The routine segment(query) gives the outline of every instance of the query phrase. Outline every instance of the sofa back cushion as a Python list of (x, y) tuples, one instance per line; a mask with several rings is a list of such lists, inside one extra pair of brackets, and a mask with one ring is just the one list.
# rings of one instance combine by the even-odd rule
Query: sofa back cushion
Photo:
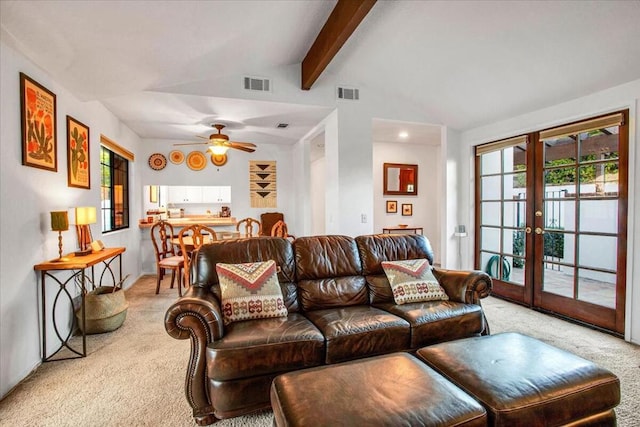
[(278, 269), (277, 276), (282, 292), (285, 304), (289, 312), (297, 312), (298, 308), (295, 282), (295, 260), (292, 246), (289, 240), (278, 237), (255, 237), (246, 239), (228, 240), (220, 240), (203, 246), (193, 254), (191, 266), (191, 286), (211, 287), (213, 293), (221, 300), (221, 295), (218, 276), (216, 270), (216, 263), (235, 264), (274, 260)]
[(331, 236), (321, 236), (301, 237), (295, 240), (294, 247), (299, 301), (303, 310), (308, 311), (329, 308), (368, 304), (368, 290), (363, 276), (359, 253), (354, 238), (346, 236), (333, 235)]
[(359, 236), (355, 238), (361, 260), (364, 275), (368, 284), (370, 293), (369, 298), (372, 304), (379, 303), (394, 302), (393, 294), (381, 263), (391, 261), (426, 258), (432, 265), (434, 257), (432, 248), (428, 239), (424, 235), (410, 234), (379, 234)]

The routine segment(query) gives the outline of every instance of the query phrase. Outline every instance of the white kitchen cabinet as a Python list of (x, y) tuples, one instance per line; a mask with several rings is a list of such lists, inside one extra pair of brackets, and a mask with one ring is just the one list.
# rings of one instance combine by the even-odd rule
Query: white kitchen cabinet
[(202, 203), (231, 203), (231, 186), (206, 186), (202, 188)]
[(203, 196), (202, 187), (196, 186), (170, 186), (169, 188), (168, 195), (169, 203), (177, 204), (192, 203), (203, 203)]

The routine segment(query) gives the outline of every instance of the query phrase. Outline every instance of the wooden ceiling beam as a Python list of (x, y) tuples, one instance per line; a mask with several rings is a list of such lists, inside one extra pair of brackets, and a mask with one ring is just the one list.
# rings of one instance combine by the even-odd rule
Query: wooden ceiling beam
[(330, 15), (302, 62), (302, 75), (301, 84), (302, 90), (309, 90), (337, 53), (371, 9), (377, 0), (339, 0)]

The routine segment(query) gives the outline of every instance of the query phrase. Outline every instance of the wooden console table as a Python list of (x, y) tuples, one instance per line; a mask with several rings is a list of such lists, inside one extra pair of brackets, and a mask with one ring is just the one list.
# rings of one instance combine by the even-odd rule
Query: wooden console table
[(409, 232), (409, 231), (414, 234), (423, 234), (423, 228), (421, 227), (391, 227), (389, 228), (383, 228), (383, 234), (388, 234), (402, 232)]
[[(86, 357), (86, 329), (85, 296), (87, 292), (87, 269), (91, 267), (90, 280), (92, 288), (96, 287), (94, 271), (94, 266), (102, 262), (105, 266), (97, 283), (101, 285), (106, 272), (111, 276), (115, 286), (118, 282), (110, 265), (115, 259), (119, 259), (119, 281), (122, 281), (122, 263), (121, 254), (127, 249), (123, 247), (116, 248), (106, 248), (98, 252), (82, 256), (71, 254), (66, 255), (67, 261), (59, 261), (53, 260), (34, 265), (34, 270), (41, 272), (42, 316), (42, 362), (61, 360), (82, 357)], [(51, 354), (47, 356), (46, 291), (46, 281), (47, 277), (60, 285), (54, 298), (51, 313), (54, 330), (60, 342), (60, 346)], [(67, 288), (68, 284), (77, 284), (81, 292), (82, 326), (82, 352), (73, 348), (69, 341), (77, 323), (73, 298)], [(67, 297), (73, 309), (71, 327), (66, 337), (62, 337), (56, 318), (56, 307), (60, 297)], [(71, 271), (72, 275), (63, 282), (53, 275), (53, 271)], [(77, 356), (73, 356), (53, 359), (56, 354), (65, 347)]]

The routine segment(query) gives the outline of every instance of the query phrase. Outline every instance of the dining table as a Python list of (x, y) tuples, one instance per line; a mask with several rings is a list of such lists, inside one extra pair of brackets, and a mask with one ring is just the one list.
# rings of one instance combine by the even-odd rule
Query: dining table
[[(222, 240), (238, 238), (242, 237), (239, 231), (222, 231), (216, 233), (218, 240)], [(194, 244), (192, 236), (184, 236), (183, 241), (187, 252), (192, 252), (194, 249)], [(180, 240), (178, 237), (173, 237), (171, 240), (172, 245), (181, 250)], [(205, 243), (208, 243), (212, 241), (210, 238), (208, 240), (205, 236)]]

